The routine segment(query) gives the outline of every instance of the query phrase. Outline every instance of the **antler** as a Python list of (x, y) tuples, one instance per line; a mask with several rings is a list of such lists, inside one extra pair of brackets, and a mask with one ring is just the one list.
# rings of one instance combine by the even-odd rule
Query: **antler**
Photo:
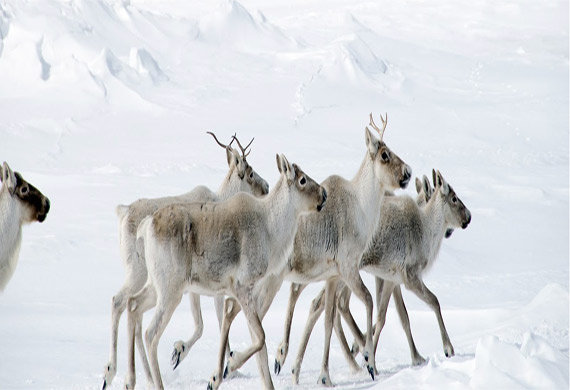
[(370, 126), (375, 129), (379, 133), (380, 137), (380, 140), (382, 140), (384, 132), (386, 128), (387, 124), (387, 112), (386, 115), (386, 119), (383, 118), (381, 114), (380, 116), (383, 126), (381, 130), (374, 122), (373, 117), (371, 112), (370, 114)]
[(225, 149), (228, 147), (230, 147), (233, 142), (235, 138), (235, 132), (234, 134), (232, 137), (232, 138), (231, 142), (227, 145), (222, 144), (217, 138), (215, 134), (211, 132), (208, 131), (207, 134), (210, 134), (215, 140), (218, 145)]
[(234, 134), (233, 139), (235, 139), (237, 141), (238, 145), (241, 150), (242, 154), (242, 156), (244, 159), (250, 154), (251, 150), (250, 151), (246, 153), (247, 150), (250, 146), (254, 140), (254, 137), (245, 148), (243, 147), (242, 146), (240, 142)]

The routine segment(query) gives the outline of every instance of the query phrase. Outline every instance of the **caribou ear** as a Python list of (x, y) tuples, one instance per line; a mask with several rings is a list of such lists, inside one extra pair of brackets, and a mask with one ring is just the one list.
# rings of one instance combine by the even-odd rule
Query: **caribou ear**
[(281, 158), (282, 172), (286, 177), (289, 181), (293, 181), (295, 177), (295, 170), (292, 165), (288, 162), (287, 158), (282, 154), (281, 153)]
[(430, 200), (429, 199), (433, 193), (433, 190), (429, 181), (429, 180), (426, 175), (423, 175), (423, 177), (422, 182), (424, 191), (426, 196), (426, 200)]
[(422, 190), (422, 183), (419, 178), (416, 177), (415, 181), (416, 189), (417, 193), (420, 194)]
[(281, 159), (279, 155), (280, 154), (276, 154), (276, 161), (278, 169), (280, 173), (283, 173), (281, 163)]
[(366, 126), (365, 131), (365, 140), (367, 148), (372, 157), (376, 156), (377, 153), (379, 148), (379, 142), (372, 134), (370, 130)]
[(17, 182), (16, 178), (14, 173), (6, 162), (3, 162), (3, 167), (1, 177), (2, 177), (2, 181), (7, 188), (10, 194), (12, 195), (14, 194)]
[(228, 166), (231, 167), (233, 163), (236, 167), (238, 167), (241, 160), (241, 157), (238, 152), (237, 152), (232, 148), (229, 146), (226, 147), (226, 151)]
[(441, 187), (441, 191), (443, 195), (447, 195), (449, 192), (449, 186), (447, 182), (445, 180), (442, 175), (438, 170), (436, 173), (437, 182), (439, 187)]

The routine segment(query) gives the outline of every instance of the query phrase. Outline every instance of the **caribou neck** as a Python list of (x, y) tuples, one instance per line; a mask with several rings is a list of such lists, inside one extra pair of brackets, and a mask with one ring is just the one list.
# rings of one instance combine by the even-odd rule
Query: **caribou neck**
[(374, 172), (373, 165), (374, 163), (367, 153), (358, 171), (352, 180), (360, 206), (363, 212), (363, 218), (368, 236), (367, 243), (370, 242), (377, 228), (380, 215), (381, 205), (385, 192), (385, 185), (379, 181)]
[(0, 291), (3, 290), (15, 269), (21, 242), (22, 228), (22, 219), (21, 210), (4, 187), (0, 192)]
[(273, 188), (265, 198), (261, 199), (262, 206), (268, 219), (268, 232), (270, 239), (279, 244), (271, 248), (275, 258), (279, 259), (279, 266), (283, 266), (288, 256), (291, 251), (297, 229), (298, 217), (300, 213), (295, 204), (295, 199), (292, 199), (294, 190), (292, 190), (284, 176), (280, 176), (279, 180)]
[(242, 189), (242, 181), (239, 177), (235, 171), (236, 169), (234, 165), (227, 173), (218, 190), (216, 194), (219, 200), (223, 200), (227, 199), (233, 195), (241, 191)]
[(14, 240), (16, 240), (21, 233), (22, 219), (22, 209), (10, 195), (7, 190), (2, 189), (0, 192), (0, 240), (2, 240), (2, 244), (0, 247), (1, 252), (7, 243), (9, 247)]
[(443, 208), (443, 201), (438, 193), (433, 195), (424, 208), (424, 212), (425, 236), (424, 238), (428, 240), (429, 246), (429, 253), (428, 257), (431, 263), (437, 256), (447, 227), (445, 223)]

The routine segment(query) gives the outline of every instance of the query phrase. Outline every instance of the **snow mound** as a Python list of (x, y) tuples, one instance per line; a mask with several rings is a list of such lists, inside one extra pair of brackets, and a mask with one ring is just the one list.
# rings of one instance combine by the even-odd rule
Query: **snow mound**
[(372, 30), (357, 19), (352, 13), (348, 12), (343, 15), (343, 21), (344, 27), (348, 29), (353, 32), (366, 33), (372, 33)]
[(568, 370), (569, 358), (551, 346), (542, 338), (527, 331), (523, 337), (523, 341), (521, 346), (501, 341), (497, 336), (486, 336), (479, 341), (476, 350), (474, 370), (471, 381), (471, 385), (476, 388), (501, 388), (505, 389), (538, 388), (568, 388), (569, 384), (568, 377)]
[(141, 75), (148, 75), (155, 84), (159, 83), (163, 81), (168, 81), (169, 79), (163, 72), (159, 66), (157, 62), (153, 57), (148, 51), (144, 49), (140, 49), (132, 48), (130, 54), (130, 66), (134, 69)]
[(159, 66), (150, 53), (143, 49), (132, 48), (130, 54), (129, 65), (116, 56), (111, 49), (105, 48), (99, 57), (95, 62), (93, 67), (100, 76), (110, 75), (117, 79), (129, 88), (137, 90), (139, 86), (155, 84), (169, 79), (162, 71)]
[(247, 51), (253, 50), (270, 51), (293, 49), (298, 47), (298, 43), (293, 39), (288, 37), (278, 28), (269, 22), (259, 10), (256, 17), (252, 16), (250, 12), (238, 2), (233, 0), (223, 0), (216, 11), (212, 14), (204, 17), (200, 20), (199, 26), (201, 39), (207, 42), (214, 42), (220, 44), (227, 44), (237, 49)]
[(384, 74), (388, 71), (388, 66), (386, 62), (377, 56), (367, 44), (358, 35), (354, 34), (348, 38), (340, 41), (334, 46), (330, 57), (321, 65), (320, 75), (326, 78), (330, 81), (348, 81), (361, 83), (374, 82), (377, 75)]
[[(143, 53), (141, 65), (148, 73), (140, 72), (135, 69), (115, 55), (111, 49), (105, 48), (97, 58), (88, 65), (93, 79), (98, 86), (102, 89), (106, 99), (120, 105), (132, 103), (141, 104), (148, 107), (145, 98), (153, 88), (155, 84), (151, 72), (156, 72), (155, 77), (159, 77), (160, 74), (158, 65), (155, 67), (148, 65), (153, 63), (152, 56), (146, 57)], [(135, 53), (134, 55), (135, 63), (141, 56), (136, 54), (140, 50), (134, 49)], [(145, 66), (151, 69), (150, 73)]]
[(390, 63), (379, 56), (373, 50), (359, 34), (352, 33), (330, 44), (327, 52), (317, 70), (311, 77), (309, 81), (302, 83), (297, 90), (295, 106), (298, 112), (296, 121), (316, 109), (346, 106), (354, 105), (354, 100), (350, 91), (356, 88), (371, 99), (376, 99), (381, 95), (386, 95), (388, 91), (398, 90), (403, 78), (399, 72), (395, 71)]

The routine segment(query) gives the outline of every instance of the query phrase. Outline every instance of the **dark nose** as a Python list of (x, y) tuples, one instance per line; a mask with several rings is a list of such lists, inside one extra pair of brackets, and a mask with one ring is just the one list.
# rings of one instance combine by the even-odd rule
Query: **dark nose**
[(406, 188), (406, 187), (410, 181), (412, 173), (410, 168), (408, 167), (407, 166), (404, 170), (403, 177), (399, 184), (402, 189)]
[(469, 224), (471, 221), (471, 214), (469, 214), (467, 220), (467, 221), (462, 224), (462, 229), (466, 229)]
[(262, 195), (267, 195), (269, 192), (269, 186), (267, 182), (264, 182), (264, 184), (263, 188), (264, 194)]
[(39, 213), (38, 214), (37, 219), (40, 223), (44, 221), (45, 220), (50, 209), (50, 202), (48, 198), (45, 198), (45, 201), (43, 205), (43, 210)]

